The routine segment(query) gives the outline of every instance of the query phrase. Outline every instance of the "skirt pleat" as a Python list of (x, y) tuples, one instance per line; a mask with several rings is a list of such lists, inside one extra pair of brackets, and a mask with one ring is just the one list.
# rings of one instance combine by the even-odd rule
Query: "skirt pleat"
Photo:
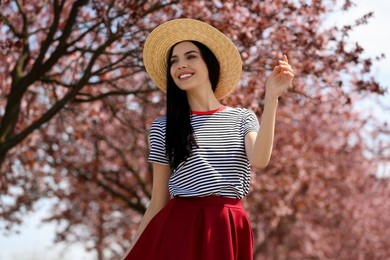
[(126, 260), (236, 260), (249, 260), (253, 259), (253, 238), (251, 226), (246, 213), (242, 206), (242, 200), (218, 196), (208, 196), (210, 197), (173, 198), (169, 202), (149, 223), (135, 245), (130, 253), (126, 256)]

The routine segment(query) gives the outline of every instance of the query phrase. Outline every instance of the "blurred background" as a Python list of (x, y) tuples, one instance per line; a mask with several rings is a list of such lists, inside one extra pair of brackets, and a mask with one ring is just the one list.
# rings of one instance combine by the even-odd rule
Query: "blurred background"
[(190, 17), (208, 22), (226, 34), (238, 47), (244, 63), (242, 80), (235, 92), (222, 101), (228, 106), (251, 108), (261, 119), (265, 79), (282, 54), (287, 54), (296, 76), (293, 89), (279, 101), (275, 143), (270, 165), (264, 170), (252, 170), (252, 191), (244, 201), (253, 226), (255, 238), (255, 259), (390, 259), (390, 199), (390, 146), (389, 129), (390, 35), (388, 31), (390, 3), (378, 0), (278, 1), (202, 1), (54, 0), (48, 1), (0, 0), (0, 259), (12, 260), (79, 259), (119, 259), (128, 246), (149, 201), (151, 188), (151, 168), (147, 161), (149, 127), (154, 118), (164, 113), (164, 95), (157, 90), (145, 73), (142, 62), (143, 43), (152, 29), (166, 20), (181, 17)]

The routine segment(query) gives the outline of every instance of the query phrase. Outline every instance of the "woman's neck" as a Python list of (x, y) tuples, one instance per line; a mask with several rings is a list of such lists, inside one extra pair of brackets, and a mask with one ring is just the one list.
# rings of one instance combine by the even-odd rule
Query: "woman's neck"
[(221, 107), (221, 103), (217, 100), (213, 92), (208, 93), (197, 93), (197, 95), (192, 94), (194, 93), (188, 93), (187, 91), (187, 96), (189, 104), (190, 107), (192, 111), (208, 111), (217, 109)]

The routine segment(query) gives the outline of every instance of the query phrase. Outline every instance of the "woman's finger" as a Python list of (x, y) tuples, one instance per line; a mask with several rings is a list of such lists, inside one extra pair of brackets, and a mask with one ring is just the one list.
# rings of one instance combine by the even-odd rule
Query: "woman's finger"
[(289, 67), (291, 67), (291, 65), (285, 61), (281, 60), (277, 61), (279, 62), (279, 65), (285, 65)]
[(288, 60), (287, 55), (283, 55), (283, 61), (287, 62), (288, 64)]
[(282, 64), (280, 65), (278, 65), (278, 67), (283, 69), (288, 70), (292, 72), (294, 70), (290, 67), (292, 66)]

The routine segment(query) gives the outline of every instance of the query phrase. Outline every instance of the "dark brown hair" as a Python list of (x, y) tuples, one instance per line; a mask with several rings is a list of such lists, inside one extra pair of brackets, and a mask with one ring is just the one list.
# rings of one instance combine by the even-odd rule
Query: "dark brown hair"
[[(195, 134), (191, 125), (191, 111), (185, 91), (181, 90), (175, 83), (170, 73), (172, 50), (177, 45), (173, 45), (168, 53), (167, 62), (167, 94), (166, 105), (167, 109), (166, 134), (166, 153), (169, 159), (169, 162), (172, 169), (176, 169), (180, 163), (186, 160), (191, 154), (192, 148), (197, 146)], [(199, 48), (201, 55), (207, 66), (210, 81), (212, 86), (212, 90), (215, 91), (219, 80), (220, 70), (220, 66), (217, 59), (210, 49), (203, 44), (195, 41), (190, 41)]]

